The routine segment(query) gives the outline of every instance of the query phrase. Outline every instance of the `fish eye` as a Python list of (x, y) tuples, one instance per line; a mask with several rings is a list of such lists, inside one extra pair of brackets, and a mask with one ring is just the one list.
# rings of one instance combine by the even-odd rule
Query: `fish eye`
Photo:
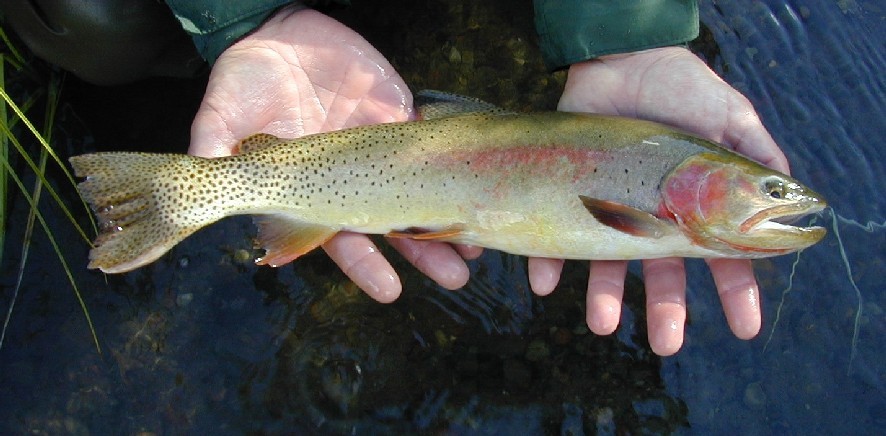
[(785, 198), (786, 194), (786, 187), (784, 181), (780, 179), (776, 178), (769, 178), (764, 181), (762, 186), (762, 190), (764, 194), (768, 195), (772, 198), (776, 199), (780, 199)]

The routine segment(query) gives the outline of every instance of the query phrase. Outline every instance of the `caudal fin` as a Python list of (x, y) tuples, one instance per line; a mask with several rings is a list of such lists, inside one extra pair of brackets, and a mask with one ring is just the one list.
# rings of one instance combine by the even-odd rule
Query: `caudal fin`
[(98, 219), (100, 232), (89, 255), (90, 261), (88, 267), (110, 273), (126, 272), (154, 261), (187, 236), (215, 219), (205, 219), (201, 222), (193, 221), (183, 222), (176, 217), (193, 216), (186, 210), (177, 210), (183, 206), (173, 193), (162, 191), (171, 189), (169, 179), (175, 176), (184, 176), (188, 161), (198, 159), (186, 155), (133, 153), (98, 153), (71, 157), (70, 161), (77, 176), (87, 178), (78, 185), (78, 189), (85, 200), (89, 203)]

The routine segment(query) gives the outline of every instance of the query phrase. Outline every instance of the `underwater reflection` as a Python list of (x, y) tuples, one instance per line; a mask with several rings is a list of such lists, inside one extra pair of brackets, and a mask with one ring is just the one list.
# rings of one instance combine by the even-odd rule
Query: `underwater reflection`
[[(245, 403), (256, 416), (272, 416), (280, 429), (342, 433), (392, 431), (455, 432), (490, 429), (500, 432), (563, 432), (577, 434), (586, 431), (670, 432), (687, 424), (687, 409), (682, 401), (667, 394), (660, 376), (660, 358), (633, 343), (646, 344), (645, 329), (628, 321), (621, 334), (601, 338), (589, 332), (583, 321), (582, 303), (588, 269), (578, 263), (568, 265), (559, 291), (544, 299), (533, 296), (528, 288), (523, 258), (488, 252), (474, 265), (480, 272), (467, 288), (455, 292), (442, 289), (415, 274), (404, 278), (406, 283), (422, 284), (406, 290), (398, 302), (387, 306), (372, 302), (347, 281), (316, 296), (296, 329), (289, 332), (272, 362), (268, 362), (239, 390), (251, 393)], [(633, 275), (628, 282), (626, 311), (643, 319), (642, 283)]]

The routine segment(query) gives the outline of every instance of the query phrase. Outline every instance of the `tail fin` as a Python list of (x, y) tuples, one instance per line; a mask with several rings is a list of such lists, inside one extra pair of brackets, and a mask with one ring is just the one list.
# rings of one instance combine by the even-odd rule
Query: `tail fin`
[(97, 268), (108, 273), (120, 273), (132, 270), (156, 260), (183, 239), (200, 228), (220, 218), (198, 213), (192, 214), (186, 209), (194, 205), (184, 203), (182, 197), (189, 197), (184, 192), (173, 193), (175, 183), (168, 183), (174, 178), (184, 178), (198, 158), (185, 155), (133, 153), (97, 153), (71, 157), (70, 161), (77, 176), (87, 178), (77, 186), (81, 194), (90, 205), (99, 220), (100, 232), (90, 253), (89, 269)]

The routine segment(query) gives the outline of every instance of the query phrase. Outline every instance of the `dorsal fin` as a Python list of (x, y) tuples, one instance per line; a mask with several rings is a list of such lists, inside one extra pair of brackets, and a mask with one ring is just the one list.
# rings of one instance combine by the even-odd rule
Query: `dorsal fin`
[(435, 90), (421, 90), (414, 95), (414, 104), (419, 113), (420, 119), (427, 120), (437, 119), (470, 114), (505, 115), (515, 114), (515, 112), (509, 111), (479, 99)]
[(273, 135), (265, 133), (258, 133), (245, 138), (238, 143), (232, 150), (233, 155), (248, 153), (264, 149), (278, 144), (284, 141)]

